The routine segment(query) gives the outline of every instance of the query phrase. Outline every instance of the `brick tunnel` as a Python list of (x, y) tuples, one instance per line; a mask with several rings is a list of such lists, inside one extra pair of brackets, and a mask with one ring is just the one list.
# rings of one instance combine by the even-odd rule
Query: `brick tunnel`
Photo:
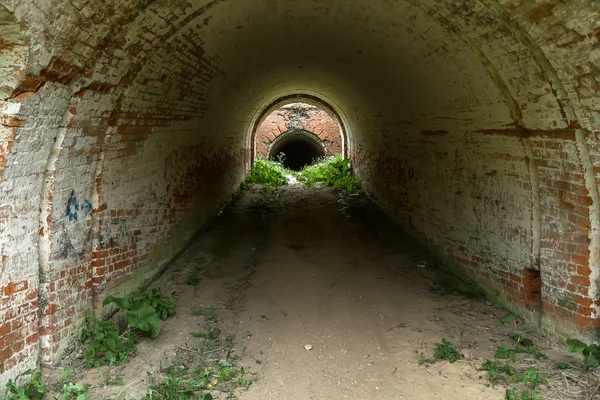
[(72, 350), (87, 310), (99, 311), (106, 295), (126, 293), (151, 282), (232, 197), (255, 159), (255, 129), (265, 113), (296, 97), (324, 103), (343, 125), (343, 149), (368, 195), (404, 229), (421, 242), (447, 268), (481, 283), (496, 300), (533, 324), (555, 336), (597, 340), (600, 324), (598, 288), (600, 248), (598, 180), (600, 175), (600, 6), (593, 0), (558, 2), (487, 0), (363, 0), (341, 1), (208, 0), (18, 1), (1, 0), (0, 5), (0, 253), (0, 385), (17, 372), (41, 363), (55, 364)]

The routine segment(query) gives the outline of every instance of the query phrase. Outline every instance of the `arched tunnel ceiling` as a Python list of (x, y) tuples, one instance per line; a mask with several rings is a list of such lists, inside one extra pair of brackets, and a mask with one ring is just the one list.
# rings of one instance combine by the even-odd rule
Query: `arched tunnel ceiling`
[[(594, 42), (598, 27), (597, 6), (594, 2), (579, 1), (576, 5), (542, 5), (532, 1), (511, 2), (486, 0), (457, 1), (279, 1), (249, 0), (241, 2), (222, 0), (192, 2), (155, 0), (142, 2), (115, 2), (109, 5), (81, 2), (76, 7), (66, 3), (44, 11), (57, 22), (48, 26), (32, 11), (19, 5), (14, 13), (28, 24), (32, 33), (41, 30), (46, 41), (33, 46), (35, 57), (29, 68), (31, 73), (44, 69), (43, 60), (57, 60), (72, 67), (83, 74), (82, 86), (95, 82), (111, 85), (125, 84), (124, 109), (130, 98), (138, 107), (162, 109), (165, 101), (188, 104), (189, 115), (202, 115), (210, 102), (214, 114), (235, 110), (240, 120), (247, 120), (260, 107), (279, 94), (298, 89), (310, 90), (332, 99), (349, 113), (384, 115), (387, 124), (427, 121), (454, 118), (484, 128), (489, 125), (521, 125), (534, 129), (566, 126), (575, 120), (588, 129), (598, 125), (597, 100), (583, 98), (585, 87), (578, 87), (573, 68), (596, 68), (600, 53)], [(570, 39), (581, 50), (575, 53), (560, 50)], [(144, 92), (148, 100), (140, 102), (140, 91)]]
[[(252, 159), (252, 130), (261, 113), (284, 96), (302, 94), (323, 99), (338, 113), (346, 131), (345, 151), (365, 191), (392, 217), (424, 243), (444, 263), (468, 271), (513, 309), (544, 306), (541, 324), (560, 335), (583, 337), (599, 327), (600, 203), (598, 185), (600, 110), (600, 4), (594, 0), (547, 2), (537, 0), (53, 0), (0, 0), (10, 13), (0, 11), (0, 50), (6, 51), (6, 39), (20, 45), (6, 58), (13, 61), (1, 82), (0, 123), (0, 288), (22, 288), (18, 295), (48, 308), (32, 307), (29, 321), (14, 319), (13, 327), (26, 323), (32, 335), (25, 350), (11, 347), (11, 362), (0, 367), (8, 370), (25, 357), (31, 367), (40, 359), (52, 364), (70, 351), (89, 307), (103, 315), (102, 300), (109, 294), (121, 295), (151, 281), (219, 211), (242, 182)], [(68, 273), (69, 284), (52, 286)], [(24, 33), (10, 39), (18, 26)]]

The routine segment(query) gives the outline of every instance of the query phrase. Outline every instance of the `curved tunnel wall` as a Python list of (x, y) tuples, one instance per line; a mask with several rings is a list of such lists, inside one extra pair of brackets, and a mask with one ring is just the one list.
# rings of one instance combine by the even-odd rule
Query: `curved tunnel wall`
[(558, 335), (593, 338), (598, 327), (598, 183), (600, 111), (600, 11), (594, 1), (540, 4), (532, 0), (509, 2), (498, 0), (405, 0), (392, 3), (369, 0), (308, 2), (252, 0), (238, 1), (137, 0), (69, 2), (0, 1), (24, 29), (30, 53), (15, 89), (1, 100), (0, 171), (0, 343), (0, 385), (12, 374), (35, 365), (39, 355), (44, 363), (54, 363), (72, 349), (87, 308), (99, 308), (106, 294), (121, 294), (150, 281), (229, 198), (245, 174), (254, 154), (249, 133), (260, 106), (289, 93), (315, 93), (332, 100), (348, 119), (348, 153), (364, 186), (375, 200), (450, 266), (480, 281), (505, 304)]

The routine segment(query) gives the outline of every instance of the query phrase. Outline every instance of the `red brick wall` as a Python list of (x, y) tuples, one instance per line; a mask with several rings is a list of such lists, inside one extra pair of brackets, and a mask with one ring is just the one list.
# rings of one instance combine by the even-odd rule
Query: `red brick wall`
[(334, 155), (342, 153), (342, 138), (339, 124), (326, 111), (322, 110), (315, 106), (301, 103), (294, 103), (278, 109), (269, 114), (257, 129), (256, 136), (256, 156), (262, 158), (268, 158), (269, 153), (272, 144), (277, 137), (288, 132), (292, 132), (298, 130), (304, 130), (315, 134), (320, 140), (323, 146), (326, 150), (326, 155)]
[[(384, 208), (427, 245), (442, 262), (464, 276), (478, 281), (509, 308), (552, 333), (565, 337), (581, 336), (592, 338), (600, 324), (595, 308), (600, 302), (594, 290), (590, 257), (590, 246), (595, 235), (592, 231), (593, 200), (587, 187), (595, 185), (599, 175), (590, 162), (598, 159), (597, 135), (577, 129), (535, 131), (523, 130), (484, 130), (473, 133), (454, 133), (450, 131), (422, 131), (420, 136), (403, 136), (401, 145), (365, 155), (365, 147), (360, 146), (355, 156), (355, 164), (370, 193)], [(586, 169), (590, 169), (594, 182), (586, 181)]]
[[(11, 99), (0, 103), (2, 114), (0, 133), (0, 178), (2, 205), (0, 212), (0, 322), (0, 386), (12, 375), (41, 362), (54, 364), (75, 348), (86, 313), (93, 310), (99, 318), (102, 300), (109, 294), (124, 294), (150, 282), (216, 214), (237, 187), (244, 174), (250, 152), (225, 129), (198, 124), (206, 114), (208, 86), (216, 72), (209, 62), (190, 53), (191, 60), (178, 68), (156, 65), (161, 60), (147, 61), (145, 70), (135, 60), (143, 57), (135, 47), (124, 48), (124, 43), (118, 41), (100, 45), (89, 43), (98, 58), (95, 72), (60, 57), (52, 57), (47, 65), (25, 77), (24, 70)], [(119, 78), (106, 70), (124, 56), (129, 58)], [(174, 42), (186, 45), (186, 39), (179, 38)], [(175, 48), (163, 49), (167, 53), (175, 52)]]

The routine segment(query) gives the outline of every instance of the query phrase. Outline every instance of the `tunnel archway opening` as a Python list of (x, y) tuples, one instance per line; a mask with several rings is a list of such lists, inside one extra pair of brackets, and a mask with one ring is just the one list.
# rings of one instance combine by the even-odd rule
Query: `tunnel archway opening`
[[(248, 167), (258, 158), (272, 158), (271, 153), (279, 136), (293, 132), (304, 131), (312, 135), (323, 151), (314, 149), (310, 150), (302, 144), (311, 154), (310, 159), (331, 155), (340, 154), (346, 159), (349, 155), (351, 143), (348, 138), (351, 134), (347, 119), (336, 104), (329, 98), (325, 99), (319, 94), (298, 90), (288, 94), (281, 95), (266, 103), (253, 118), (248, 134), (249, 144), (251, 151)], [(301, 123), (281, 114), (299, 107), (309, 107), (321, 115), (308, 124)], [(284, 121), (272, 125), (270, 132), (267, 126), (275, 116), (283, 117)], [(329, 119), (329, 129), (323, 129), (319, 118)], [(307, 119), (310, 120), (315, 115), (309, 115)]]
[(269, 159), (282, 160), (284, 167), (294, 170), (301, 170), (304, 166), (309, 165), (315, 160), (325, 156), (325, 150), (316, 135), (310, 132), (304, 131), (293, 131), (280, 135), (272, 145), (268, 157)]

